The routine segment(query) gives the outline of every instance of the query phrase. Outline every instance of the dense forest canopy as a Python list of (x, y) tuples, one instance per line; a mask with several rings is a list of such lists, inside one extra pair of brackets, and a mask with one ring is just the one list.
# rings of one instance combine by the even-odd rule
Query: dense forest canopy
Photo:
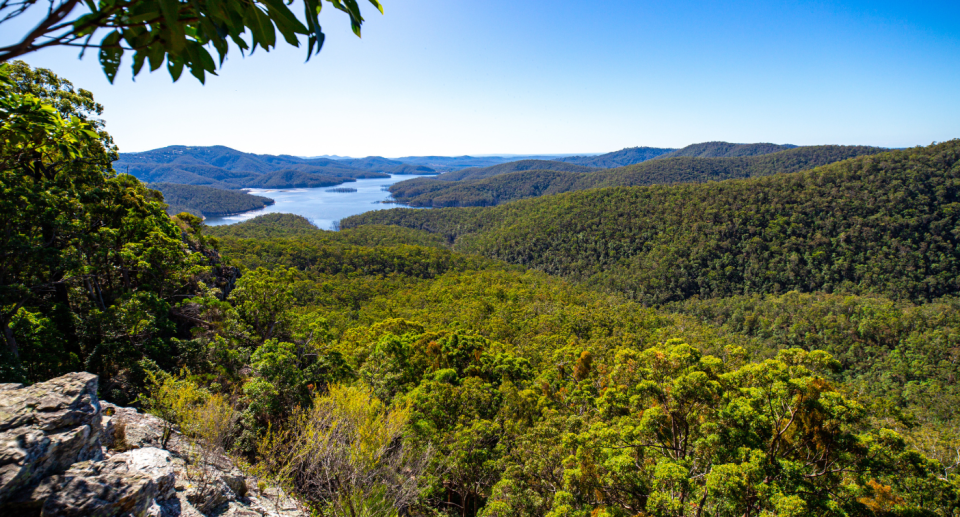
[(467, 168), (441, 174), (434, 179), (438, 180), (449, 181), (471, 180), (482, 179), (518, 171), (543, 170), (551, 170), (582, 173), (597, 170), (593, 168), (575, 164), (571, 164), (560, 161), (544, 160), (520, 160), (482, 168)]
[(356, 215), (341, 222), (343, 229), (368, 224), (393, 224), (440, 234), (456, 249), (484, 255), (601, 286), (653, 305), (697, 296), (710, 297), (757, 293), (782, 293), (792, 290), (883, 294), (896, 299), (923, 301), (958, 293), (960, 273), (956, 205), (960, 191), (960, 139), (926, 147), (865, 156), (802, 172), (742, 180), (666, 186), (604, 188), (524, 200), (490, 208), (421, 210), (399, 209)]
[(800, 171), (858, 156), (880, 153), (883, 149), (872, 147), (846, 146), (817, 146), (796, 148), (757, 156), (721, 158), (698, 158), (680, 157), (651, 160), (632, 166), (589, 172), (585, 174), (562, 173), (566, 168), (509, 173), (477, 180), (469, 177), (449, 185), (439, 181), (451, 172), (436, 178), (419, 178), (397, 183), (390, 187), (391, 193), (398, 202), (419, 207), (491, 206), (518, 199), (600, 187), (645, 185), (716, 181), (739, 178), (745, 178)]
[[(38, 382), (77, 369), (99, 374), (101, 398), (144, 408), (169, 420), (192, 445), (234, 458), (264, 481), (276, 482), (317, 515), (627, 517), (640, 516), (956, 516), (960, 510), (958, 379), (960, 307), (957, 302), (957, 209), (960, 141), (863, 157), (799, 173), (713, 183), (594, 189), (521, 201), (492, 208), (381, 211), (349, 219), (340, 233), (320, 230), (298, 215), (268, 214), (238, 225), (210, 228), (188, 213), (168, 217), (161, 193), (110, 167), (117, 151), (93, 116), (100, 111), (92, 96), (49, 73), (21, 68), (0, 82), (0, 208), (8, 216), (0, 266), (1, 382)], [(224, 430), (216, 442), (206, 438), (208, 429)]]

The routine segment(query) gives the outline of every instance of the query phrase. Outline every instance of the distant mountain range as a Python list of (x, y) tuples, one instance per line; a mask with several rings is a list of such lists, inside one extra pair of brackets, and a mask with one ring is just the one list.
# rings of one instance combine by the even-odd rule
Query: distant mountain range
[[(417, 207), (491, 206), (518, 199), (602, 187), (704, 182), (753, 177), (801, 171), (855, 157), (883, 152), (882, 148), (855, 146), (780, 146), (772, 144), (734, 144), (713, 142), (691, 146), (631, 165), (607, 169), (592, 168), (556, 161), (536, 161), (516, 162), (480, 169), (466, 169), (430, 178), (418, 178), (395, 183), (389, 190), (398, 202)], [(614, 159), (601, 159), (600, 163), (613, 163)]]
[(335, 160), (327, 158), (303, 158), (285, 155), (260, 155), (242, 152), (223, 146), (200, 147), (196, 146), (170, 146), (164, 148), (138, 153), (122, 153), (113, 166), (118, 172), (131, 174), (146, 183), (171, 183), (206, 186), (224, 189), (255, 188), (300, 188), (333, 186), (363, 178), (385, 178), (392, 174), (435, 174), (429, 167), (407, 164), (397, 161), (374, 157), (357, 160)]
[(527, 160), (558, 160), (558, 155), (510, 155), (506, 156), (458, 156), (454, 157), (438, 156), (410, 156), (395, 159), (401, 162), (413, 165), (419, 165), (429, 167), (439, 172), (447, 172), (460, 170), (466, 168), (480, 168), (493, 166), (505, 163)]
[(709, 158), (757, 156), (795, 148), (796, 146), (764, 143), (754, 144), (735, 144), (724, 142), (706, 142), (679, 149), (643, 147), (628, 148), (606, 154), (569, 156), (553, 155), (457, 156), (413, 156), (395, 159), (374, 156), (363, 158), (332, 156), (306, 158), (287, 155), (261, 155), (243, 152), (223, 146), (171, 146), (139, 153), (122, 153), (113, 166), (117, 171), (131, 174), (145, 182), (195, 185), (227, 189), (256, 188), (305, 188), (334, 186), (364, 178), (376, 178), (391, 175), (433, 175), (442, 172), (436, 179), (447, 181), (480, 180), (514, 172), (547, 170), (559, 172), (584, 173), (639, 164), (647, 161), (680, 157)]
[(676, 149), (643, 147), (636, 147), (632, 148), (626, 148), (622, 150), (597, 156), (573, 156), (557, 159), (561, 161), (589, 167), (602, 168), (611, 168), (630, 165), (656, 158), (672, 152), (676, 152)]

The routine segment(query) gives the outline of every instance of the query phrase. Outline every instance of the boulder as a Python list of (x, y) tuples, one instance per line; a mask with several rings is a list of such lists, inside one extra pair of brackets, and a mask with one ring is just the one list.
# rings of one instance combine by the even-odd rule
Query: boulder
[(45, 477), (63, 473), (76, 462), (101, 458), (100, 436), (101, 432), (100, 415), (101, 409), (97, 394), (97, 376), (83, 372), (70, 374), (28, 387), (6, 384), (0, 391), (0, 506), (20, 490), (37, 483)]
[[(163, 442), (163, 433), (166, 426), (164, 421), (152, 415), (138, 412), (135, 408), (120, 407), (107, 402), (102, 403), (104, 413), (103, 420), (104, 436), (103, 440), (104, 446), (110, 449), (121, 451), (149, 447), (162, 448)], [(168, 449), (178, 439), (174, 437), (168, 440)]]
[(210, 462), (200, 462), (185, 439), (174, 432), (167, 444), (167, 451), (159, 448), (168, 425), (159, 418), (97, 400), (97, 376), (85, 373), (74, 373), (28, 387), (16, 384), (0, 384), (0, 516), (59, 517), (89, 516), (104, 517), (201, 517), (214, 515), (232, 517), (306, 517), (299, 504), (277, 487), (250, 482), (229, 457), (216, 457)]
[(146, 475), (157, 484), (157, 499), (164, 500), (175, 495), (175, 469), (173, 459), (168, 451), (155, 448), (141, 448), (113, 456), (111, 460), (116, 461), (118, 458), (126, 463), (130, 471), (136, 472)]
[[(191, 505), (204, 514), (209, 513), (225, 504), (237, 500), (235, 495), (217, 472), (207, 469), (203, 469), (207, 471), (188, 481), (184, 495)], [(201, 470), (197, 466), (195, 470)]]
[(229, 472), (222, 473), (221, 478), (224, 482), (237, 497), (244, 497), (248, 494), (248, 489), (246, 481), (246, 478), (243, 473), (236, 469), (234, 469)]
[(102, 517), (136, 515), (161, 515), (161, 507), (155, 503), (175, 496), (175, 470), (173, 460), (168, 452), (157, 449), (148, 448), (115, 455), (104, 461), (78, 462), (63, 474), (49, 476), (39, 483), (21, 491), (4, 505), (4, 509), (14, 511), (18, 515), (66, 516), (81, 515), (96, 515)]
[(41, 517), (80, 517), (87, 516), (108, 517), (123, 516), (146, 517), (149, 509), (155, 505), (155, 499), (158, 493), (157, 483), (146, 473), (136, 471), (128, 458), (123, 454), (119, 454), (109, 459), (97, 462), (89, 461), (77, 463), (61, 476), (61, 484), (43, 503)]

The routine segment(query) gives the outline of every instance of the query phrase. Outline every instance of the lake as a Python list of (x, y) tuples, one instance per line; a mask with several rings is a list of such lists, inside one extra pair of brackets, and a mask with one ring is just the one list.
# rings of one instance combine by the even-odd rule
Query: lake
[[(389, 178), (362, 179), (336, 186), (316, 188), (288, 189), (244, 189), (251, 194), (264, 196), (275, 200), (275, 204), (261, 209), (225, 217), (207, 218), (204, 223), (214, 226), (241, 222), (268, 213), (290, 213), (303, 216), (321, 229), (330, 230), (334, 229), (334, 223), (349, 216), (360, 214), (368, 211), (394, 208), (402, 205), (381, 203), (392, 196), (383, 188), (398, 182), (420, 176), (402, 175), (394, 175)], [(326, 192), (335, 188), (346, 189), (356, 189), (356, 192)]]

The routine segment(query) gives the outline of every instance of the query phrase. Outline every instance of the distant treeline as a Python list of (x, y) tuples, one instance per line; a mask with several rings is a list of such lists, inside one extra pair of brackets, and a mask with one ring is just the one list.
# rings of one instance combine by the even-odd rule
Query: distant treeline
[(764, 155), (795, 148), (798, 146), (787, 144), (783, 145), (768, 143), (738, 144), (717, 141), (690, 145), (659, 156), (659, 158), (688, 157), (708, 158), (731, 157), (742, 157)]
[(551, 160), (520, 160), (487, 167), (473, 167), (445, 173), (436, 177), (437, 180), (449, 181), (476, 180), (520, 171), (541, 170), (549, 170), (582, 173), (596, 171), (597, 168)]
[(618, 151), (597, 156), (574, 156), (559, 158), (558, 161), (598, 168), (613, 168), (631, 165), (654, 159), (660, 159), (676, 157), (693, 157), (706, 158), (755, 156), (772, 153), (797, 147), (793, 145), (780, 145), (767, 143), (739, 144), (715, 141), (689, 145), (681, 149), (641, 147), (628, 148)]
[[(791, 290), (882, 294), (894, 299), (925, 301), (960, 292), (960, 151), (960, 139), (936, 145), (866, 156), (803, 172), (743, 180), (681, 185), (598, 189), (525, 200), (490, 208), (421, 210), (399, 209), (367, 213), (342, 220), (343, 229), (368, 224), (391, 224), (438, 233), (458, 249), (589, 282), (622, 293), (648, 304), (660, 304), (694, 297), (717, 297), (754, 293), (783, 293)], [(614, 178), (641, 181), (650, 176), (635, 173), (641, 166), (619, 170)], [(766, 169), (787, 163), (782, 152), (767, 156)], [(794, 156), (803, 148), (784, 152)], [(765, 171), (760, 165), (745, 170)]]
[(858, 156), (884, 152), (881, 148), (854, 146), (817, 146), (796, 148), (758, 156), (719, 158), (701, 158), (681, 157), (651, 160), (631, 166), (585, 173), (574, 173), (558, 171), (532, 170), (501, 175), (479, 180), (466, 180), (453, 183), (424, 178), (405, 181), (392, 185), (389, 190), (400, 203), (422, 207), (491, 206), (518, 199), (600, 187), (704, 182), (763, 176), (779, 173), (796, 172)]
[(666, 148), (635, 147), (631, 148), (626, 148), (618, 151), (597, 156), (574, 156), (559, 158), (558, 161), (590, 167), (599, 168), (612, 168), (639, 163), (662, 156), (678, 150)]
[(240, 213), (259, 209), (274, 204), (274, 200), (266, 197), (253, 195), (240, 191), (219, 189), (210, 187), (167, 183), (148, 184), (149, 188), (160, 191), (163, 195), (165, 203), (169, 204), (167, 212), (172, 215), (183, 212), (205, 217), (216, 217)]

